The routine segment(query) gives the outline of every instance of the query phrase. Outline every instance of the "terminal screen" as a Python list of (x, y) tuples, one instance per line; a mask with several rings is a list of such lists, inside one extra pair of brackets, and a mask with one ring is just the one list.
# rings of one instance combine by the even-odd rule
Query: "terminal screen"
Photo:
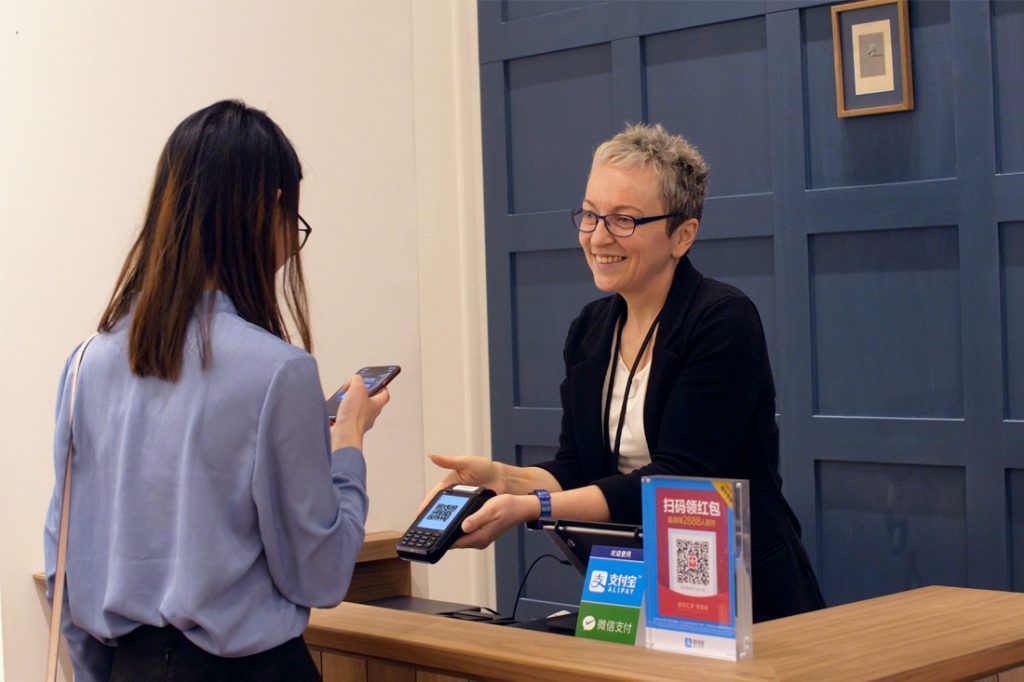
[(438, 500), (433, 504), (418, 525), (421, 528), (433, 530), (444, 530), (449, 526), (452, 520), (470, 499), (469, 497), (445, 494), (440, 496)]

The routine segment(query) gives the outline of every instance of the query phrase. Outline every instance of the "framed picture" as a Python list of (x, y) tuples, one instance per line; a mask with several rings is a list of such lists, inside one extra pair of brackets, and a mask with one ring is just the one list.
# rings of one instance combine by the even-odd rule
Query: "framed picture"
[(837, 114), (841, 118), (914, 109), (907, 0), (863, 0), (831, 7), (836, 88)]

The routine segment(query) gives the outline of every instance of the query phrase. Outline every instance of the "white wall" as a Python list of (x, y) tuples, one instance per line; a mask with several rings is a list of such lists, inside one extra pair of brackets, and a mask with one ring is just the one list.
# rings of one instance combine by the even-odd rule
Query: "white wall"
[[(0, 591), (0, 682), (4, 682), (5, 674), (3, 650), (3, 630), (2, 623), (3, 625), (2, 610), (2, 591)], [(3, 546), (1, 540), (0, 542), (0, 546)]]
[[(417, 195), (420, 254), (419, 258), (424, 442), (425, 453), (490, 454), (484, 253), (482, 163), (476, 2), (454, 0), (450, 3), (413, 1), (413, 37)], [(495, 606), (493, 551), (455, 551), (428, 571), (431, 598)], [(423, 484), (428, 491), (438, 481), (440, 471), (427, 461)], [(414, 571), (414, 586), (422, 581), (423, 572)]]
[[(303, 253), (308, 276), (317, 356), (326, 392), (363, 364), (399, 363), (404, 371), (392, 386), (392, 402), (367, 441), (371, 503), (369, 530), (404, 529), (427, 486), (437, 480), (424, 452), (487, 452), (488, 436), (480, 151), (475, 3), (452, 0), (421, 2), (410, 0), (353, 2), (164, 0), (149, 2), (0, 2), (0, 212), (5, 251), (0, 270), (0, 313), (2, 317), (0, 407), (0, 512), (3, 669), (11, 680), (38, 679), (42, 674), (47, 619), (30, 575), (42, 568), (41, 525), (53, 481), (51, 448), (54, 390), (62, 362), (74, 344), (94, 327), (141, 217), (159, 150), (176, 123), (203, 105), (233, 96), (266, 110), (290, 136), (304, 162), (302, 211), (315, 230)], [(463, 552), (445, 559), (444, 569), (416, 570), (413, 585), (420, 594), (475, 603), (494, 603), (489, 553)]]

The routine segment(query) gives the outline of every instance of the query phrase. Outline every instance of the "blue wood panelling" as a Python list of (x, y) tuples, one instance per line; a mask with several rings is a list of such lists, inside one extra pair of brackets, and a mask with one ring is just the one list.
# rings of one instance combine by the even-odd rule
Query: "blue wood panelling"
[(709, 180), (708, 197), (768, 192), (771, 186), (769, 143), (769, 121), (766, 115), (768, 98), (767, 63), (764, 16), (658, 34), (645, 39), (646, 112), (648, 120), (661, 123), (671, 131), (685, 130), (687, 139), (698, 147), (712, 170)]
[(567, 11), (599, 4), (605, 0), (503, 0), (503, 21), (510, 21)]
[(870, 232), (854, 232), (812, 236), (810, 241), (813, 350), (814, 354), (815, 414), (859, 416), (957, 418), (963, 417), (958, 243), (956, 229), (947, 227)]
[(959, 209), (958, 184), (956, 180), (939, 180), (811, 190), (805, 193), (804, 217), (808, 232), (814, 233), (921, 227), (956, 223)]
[(984, 2), (950, 3), (951, 53), (957, 55), (953, 72), (957, 95), (955, 102), (960, 255), (965, 409), (963, 461), (967, 466), (967, 501), (970, 512), (968, 541), (969, 585), (980, 588), (1001, 589), (1008, 587), (1006, 569), (1007, 564), (1005, 479), (1002, 469), (1007, 458), (1020, 458), (1019, 448), (1007, 448), (998, 441), (1008, 435), (1001, 419), (1003, 409), (999, 287), (999, 255), (998, 232), (990, 200), (995, 172), (992, 56), (991, 51), (990, 10)]
[(1001, 228), (1001, 257), (1004, 352), (1004, 359), (1006, 371), (1005, 384), (1005, 418), (1019, 420), (1024, 419), (1024, 222), (1005, 223)]
[[(539, 251), (513, 254), (513, 310), (516, 344), (515, 356), (518, 360), (516, 370), (518, 394), (516, 406), (560, 407), (559, 387), (565, 371), (562, 353), (564, 341), (561, 335), (551, 333), (553, 329), (566, 330), (585, 303), (595, 298), (592, 276), (582, 251), (578, 249)], [(567, 211), (564, 221), (567, 230), (572, 227)]]
[(808, 186), (813, 188), (871, 184), (951, 177), (956, 175), (955, 165), (952, 63), (948, 3), (932, 1), (910, 5), (911, 41), (913, 48), (915, 111), (842, 119), (836, 116), (835, 85), (830, 8), (818, 7), (804, 11), (805, 38), (806, 102), (808, 129)]
[(776, 340), (774, 261), (773, 243), (770, 237), (741, 239), (709, 239), (701, 240), (691, 248), (690, 257), (693, 264), (704, 275), (730, 284), (745, 292), (752, 300), (760, 313), (772, 361), (776, 356)]
[[(660, 122), (693, 140), (711, 161), (710, 196), (691, 259), (706, 274), (736, 285), (751, 295), (764, 320), (777, 387), (784, 491), (800, 519), (830, 604), (936, 581), (985, 588), (1024, 589), (1024, 362), (1024, 173), (1024, 2), (909, 0), (916, 110), (848, 119), (837, 119), (829, 3), (818, 0), (724, 0), (720, 2), (481, 3), (479, 6), (493, 452), (502, 461), (528, 463), (553, 454), (560, 424), (557, 394), (566, 326), (583, 301), (598, 298), (564, 214), (580, 200), (593, 147), (628, 121)], [(497, 543), (498, 608), (508, 613), (526, 561), (548, 546), (514, 531)], [(579, 599), (579, 583), (528, 587), (524, 607), (536, 614)], [(855, 560), (864, 547), (872, 552), (867, 570)]]
[(1024, 81), (1021, 69), (1021, 56), (1024, 52), (1024, 0), (1003, 0), (992, 5), (992, 45), (995, 83), (998, 94), (996, 98), (998, 168), (1001, 173), (1024, 171)]
[(823, 461), (818, 465), (820, 512), (820, 578), (825, 592), (839, 603), (927, 585), (963, 585), (967, 580), (965, 472), (963, 468)]
[(1009, 469), (1006, 474), (1009, 504), (1011, 560), (1010, 571), (1011, 575), (1012, 589), (1019, 591), (1024, 591), (1024, 469)]
[(507, 64), (509, 141), (511, 186), (510, 212), (517, 213), (572, 208), (579, 202), (594, 147), (613, 132), (611, 90), (611, 52), (608, 44), (513, 60)]

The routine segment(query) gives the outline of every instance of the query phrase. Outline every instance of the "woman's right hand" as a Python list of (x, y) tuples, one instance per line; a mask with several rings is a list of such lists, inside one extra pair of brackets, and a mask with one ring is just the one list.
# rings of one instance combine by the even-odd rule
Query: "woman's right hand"
[(370, 397), (361, 376), (355, 374), (344, 388), (346, 393), (339, 406), (336, 419), (330, 430), (332, 446), (332, 452), (344, 447), (354, 447), (363, 450), (363, 435), (373, 427), (375, 421), (391, 397), (387, 388)]
[(436, 455), (432, 454), (428, 456), (434, 464), (442, 468), (450, 470), (433, 489), (429, 491), (417, 510), (418, 515), (438, 492), (451, 485), (462, 484), (489, 488), (499, 495), (506, 492), (507, 484), (503, 464), (480, 456), (456, 456)]

